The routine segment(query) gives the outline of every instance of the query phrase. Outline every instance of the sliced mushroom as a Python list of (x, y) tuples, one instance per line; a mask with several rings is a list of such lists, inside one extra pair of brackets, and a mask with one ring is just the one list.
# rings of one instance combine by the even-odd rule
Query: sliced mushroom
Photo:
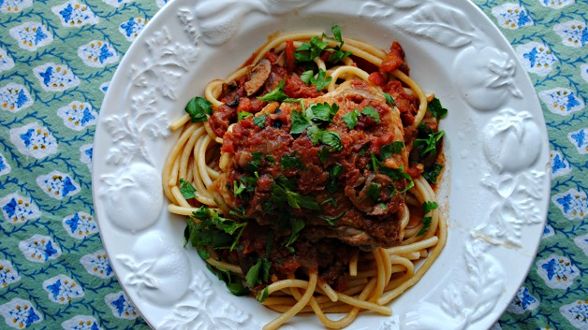
[(266, 59), (262, 59), (252, 70), (249, 76), (249, 79), (244, 85), (247, 96), (250, 96), (257, 92), (264, 84), (268, 78), (271, 72), (271, 65), (270, 61)]

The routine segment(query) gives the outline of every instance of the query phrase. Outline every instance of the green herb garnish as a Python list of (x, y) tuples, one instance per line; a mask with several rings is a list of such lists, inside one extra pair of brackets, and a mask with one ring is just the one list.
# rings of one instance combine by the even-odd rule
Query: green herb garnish
[(192, 122), (203, 122), (208, 120), (208, 116), (212, 115), (212, 104), (203, 97), (193, 97), (187, 104), (185, 108), (185, 112), (189, 114)]
[(180, 179), (180, 192), (185, 199), (191, 199), (196, 198), (196, 190), (191, 183), (190, 183), (183, 179)]
[(275, 89), (274, 89), (268, 93), (258, 98), (259, 99), (266, 102), (280, 102), (288, 98), (284, 91), (285, 82), (286, 81), (282, 80)]

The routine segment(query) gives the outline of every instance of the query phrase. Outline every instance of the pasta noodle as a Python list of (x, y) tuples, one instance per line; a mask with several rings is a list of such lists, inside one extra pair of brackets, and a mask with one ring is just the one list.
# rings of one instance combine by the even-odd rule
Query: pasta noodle
[[(346, 267), (347, 287), (341, 291), (324, 281), (316, 269), (308, 269), (306, 274), (293, 274), (287, 279), (274, 278), (257, 296), (264, 295), (263, 305), (279, 313), (278, 317), (265, 326), (265, 330), (277, 329), (299, 313), (314, 313), (325, 327), (339, 329), (349, 326), (362, 310), (390, 316), (392, 312), (388, 304), (420, 280), (441, 252), (447, 239), (447, 223), (436, 206), (426, 210), (427, 203), (434, 203), (437, 199), (432, 186), (422, 175), (413, 179), (415, 186), (408, 190), (398, 213), (400, 240), (397, 245), (390, 247), (375, 247), (369, 252), (356, 249), (350, 256)], [(171, 129), (181, 133), (166, 162), (163, 172), (163, 189), (170, 203), (169, 212), (183, 216), (189, 216), (189, 226), (203, 223), (191, 216), (207, 207), (208, 214), (223, 215), (221, 226), (232, 222), (231, 211), (234, 207), (226, 196), (227, 192), (218, 188), (218, 184), (232, 164), (239, 161), (234, 155), (219, 151), (227, 140), (226, 136), (220, 136), (210, 122), (194, 122), (187, 113), (171, 125)], [(322, 40), (329, 49), (349, 53), (341, 61), (341, 65), (331, 67), (325, 56), (317, 56), (310, 60), (330, 81), (324, 87), (330, 94), (351, 86), (357, 81), (372, 83), (373, 75), (367, 72), (358, 61), (381, 68), (386, 65), (389, 54), (369, 44), (352, 39), (335, 37)], [(321, 38), (321, 32), (287, 34), (273, 38), (260, 48), (248, 63), (224, 80), (212, 80), (203, 91), (204, 98), (216, 112), (227, 103), (222, 98), (227, 87), (250, 76), (255, 68), (263, 69), (264, 61), (270, 54), (276, 54), (276, 65), (289, 65), (288, 50), (293, 45), (299, 49), (315, 38)], [(419, 85), (400, 68), (395, 68), (385, 77), (411, 91), (407, 95), (419, 103), (410, 128), (416, 131), (427, 119), (429, 102), (433, 102), (434, 97), (425, 95)], [(203, 257), (212, 268), (247, 280), (241, 265), (236, 264), (234, 258), (223, 259), (216, 252)], [(270, 102), (253, 117), (269, 116), (277, 112), (280, 103)], [(258, 260), (259, 266), (255, 272), (247, 271), (247, 277), (252, 273), (261, 274), (265, 266)], [(309, 99), (302, 98), (293, 102), (299, 102), (302, 108), (309, 106)], [(337, 321), (327, 317), (331, 313), (345, 313)], [(234, 123), (226, 128), (230, 134), (234, 129)], [(391, 161), (386, 160), (383, 166), (391, 167)], [(242, 228), (236, 243), (243, 232)], [(235, 182), (233, 189), (238, 189)]]

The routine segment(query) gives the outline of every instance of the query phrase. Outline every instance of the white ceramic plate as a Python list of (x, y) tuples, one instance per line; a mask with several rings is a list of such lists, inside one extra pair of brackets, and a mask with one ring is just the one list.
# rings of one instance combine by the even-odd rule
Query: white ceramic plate
[[(166, 157), (177, 137), (167, 131), (168, 123), (181, 116), (186, 102), (195, 95), (200, 95), (209, 80), (226, 76), (239, 66), (273, 31), (328, 30), (333, 23), (341, 24), (345, 35), (386, 48), (396, 39), (404, 46), (412, 76), (428, 92), (435, 92), (451, 113), (442, 125), (447, 134), (446, 153), (448, 165), (441, 191), (443, 208), (449, 222), (449, 239), (443, 253), (420, 282), (393, 303), (393, 318), (362, 314), (350, 329), (480, 329), (490, 327), (504, 310), (525, 277), (536, 252), (545, 220), (549, 193), (548, 144), (544, 121), (534, 89), (507, 42), (489, 20), (471, 3), (461, 0), (426, 1), (420, 0), (321, 0), (174, 0), (158, 13), (125, 56), (112, 81), (101, 111), (94, 144), (93, 188), (96, 213), (105, 247), (121, 284), (146, 320), (156, 329), (257, 329), (276, 316), (249, 297), (235, 297), (206, 269), (194, 250), (183, 248), (184, 218), (169, 215), (162, 192), (160, 174)], [(312, 329), (321, 326), (313, 316), (296, 317), (289, 328)]]

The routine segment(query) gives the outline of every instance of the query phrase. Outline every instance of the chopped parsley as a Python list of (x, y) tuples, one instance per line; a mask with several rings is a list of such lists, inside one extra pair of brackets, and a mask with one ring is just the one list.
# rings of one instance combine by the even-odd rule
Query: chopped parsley
[(255, 116), (253, 119), (254, 124), (260, 128), (264, 129), (266, 121), (266, 115), (257, 115), (259, 116)]
[(423, 177), (431, 184), (435, 184), (437, 181), (438, 177), (443, 169), (443, 165), (436, 163), (433, 165), (423, 173)]
[(438, 204), (436, 202), (432, 201), (427, 201), (423, 204), (423, 208), (425, 215), (423, 219), (423, 227), (421, 228), (417, 234), (417, 236), (421, 236), (425, 234), (429, 229), (432, 221), (432, 217), (431, 216), (427, 216), (430, 212), (438, 208)]
[(208, 249), (229, 249), (232, 251), (237, 245), (246, 224), (237, 222), (231, 219), (224, 218), (214, 210), (204, 206), (197, 209), (188, 220), (184, 234), (187, 243), (190, 242), (192, 246), (196, 248), (201, 256), (206, 259), (209, 257)]
[(370, 183), (370, 184), (367, 189), (367, 194), (370, 199), (375, 202), (376, 202), (380, 199), (381, 189), (381, 185), (377, 183)]
[(268, 259), (264, 258), (260, 258), (248, 271), (245, 277), (246, 282), (249, 287), (253, 287), (259, 284), (268, 282), (270, 273), (271, 263)]
[(293, 187), (289, 184), (280, 183), (273, 183), (271, 191), (271, 195), (270, 200), (279, 206), (283, 206), (287, 205), (292, 208), (297, 209), (320, 210), (320, 205), (310, 196), (305, 196), (293, 191)]
[(300, 233), (305, 226), (305, 222), (303, 220), (296, 218), (290, 218), (290, 222), (291, 232), (289, 237), (288, 240), (284, 246), (287, 247), (291, 247), (291, 246), (298, 238), (300, 234)]
[(346, 114), (342, 116), (342, 119), (349, 129), (351, 130), (355, 128), (358, 122), (358, 119), (360, 115), (360, 112), (356, 109), (352, 111), (351, 111)]
[(253, 115), (249, 112), (239, 111), (238, 114), (238, 121), (240, 121), (249, 117)]
[(243, 193), (246, 189), (246, 186), (240, 181), (236, 181), (236, 179), (233, 183), (233, 186), (234, 196), (237, 197)]
[(326, 190), (331, 193), (335, 192), (337, 190), (338, 186), (338, 178), (342, 172), (343, 171), (343, 167), (342, 165), (337, 163), (332, 167), (329, 170), (329, 178), (326, 185)]
[(331, 63), (336, 63), (342, 60), (347, 57), (352, 55), (352, 53), (348, 51), (343, 51), (342, 48), (344, 44), (343, 38), (342, 37), (342, 33), (341, 29), (339, 25), (334, 25), (331, 27), (331, 31), (333, 34), (334, 39), (339, 43), (333, 50), (332, 48), (333, 51), (329, 57), (328, 61)]
[(212, 104), (203, 97), (193, 97), (187, 104), (185, 108), (185, 112), (189, 114), (192, 122), (203, 122), (208, 120), (208, 116), (212, 115)]
[(320, 216), (319, 218), (325, 221), (331, 226), (335, 226), (338, 220), (340, 220), (346, 213), (346, 211), (344, 211), (339, 214), (340, 215), (332, 216)]
[(326, 49), (328, 45), (328, 41), (323, 41), (323, 37), (313, 36), (310, 41), (302, 44), (296, 49), (295, 56), (296, 60), (300, 62), (312, 62), (315, 58), (320, 56), (322, 52)]
[(362, 110), (361, 114), (366, 116), (370, 118), (376, 122), (378, 125), (380, 122), (380, 116), (377, 110), (369, 105)]
[(441, 102), (438, 98), (434, 98), (431, 102), (428, 103), (428, 111), (438, 120), (442, 119), (446, 117), (448, 113), (448, 110), (442, 106)]
[(424, 139), (416, 139), (414, 143), (414, 147), (418, 150), (421, 157), (424, 157), (430, 154), (435, 154), (437, 151), (437, 146), (439, 142), (440, 142), (444, 135), (444, 131), (439, 131), (435, 133), (431, 133)]
[(388, 93), (384, 93), (384, 96), (388, 105), (392, 106), (396, 106), (396, 102), (394, 98), (389, 94)]
[(180, 179), (180, 192), (185, 199), (191, 199), (196, 198), (196, 190), (191, 183), (183, 179)]
[(281, 159), (281, 164), (282, 168), (287, 169), (303, 169), (304, 165), (300, 159), (294, 154), (290, 155), (284, 155)]
[(385, 160), (396, 154), (400, 154), (405, 145), (403, 141), (396, 141), (384, 146), (380, 149), (380, 159)]
[(326, 124), (330, 123), (335, 115), (339, 111), (339, 106), (336, 104), (331, 105), (325, 102), (326, 103), (320, 103), (311, 105), (308, 109), (305, 110), (304, 114), (307, 119), (312, 122), (318, 124)]
[(314, 146), (320, 143), (328, 147), (329, 151), (341, 151), (343, 147), (339, 134), (336, 132), (324, 130), (319, 127), (329, 124), (339, 109), (339, 105), (335, 104), (331, 105), (327, 103), (320, 104), (314, 104), (302, 112), (296, 111), (291, 111), (291, 128), (290, 133), (295, 135), (303, 133), (306, 129), (307, 135), (313, 144)]
[(286, 81), (282, 80), (275, 89), (274, 89), (268, 93), (258, 98), (259, 99), (266, 102), (280, 102), (288, 98), (288, 97), (283, 90), (285, 86), (285, 82)]
[(361, 112), (355, 109), (342, 116), (342, 119), (346, 125), (350, 130), (355, 128), (357, 126), (359, 118), (362, 115), (366, 116), (372, 119), (375, 123), (380, 124), (380, 116), (377, 110), (370, 106), (366, 106)]
[(311, 79), (313, 79), (315, 74), (313, 70), (308, 70), (304, 72), (303, 72), (300, 77), (303, 82), (308, 85), (311, 84)]
[(219, 279), (225, 283), (229, 291), (233, 294), (237, 296), (241, 296), (245, 295), (249, 293), (249, 289), (244, 286), (242, 280), (239, 276), (235, 276), (228, 271), (217, 269), (209, 265), (207, 266)]
[(312, 74), (308, 80), (311, 84), (315, 86), (317, 91), (321, 91), (325, 89), (331, 82), (332, 81), (332, 77), (327, 77), (326, 75), (326, 71), (322, 70), (319, 70), (318, 74), (316, 76)]
[(257, 294), (256, 298), (258, 302), (262, 303), (267, 299), (269, 295), (269, 291), (268, 287), (265, 287), (264, 289)]
[(302, 113), (303, 112), (296, 111), (292, 111), (291, 114), (291, 128), (290, 133), (293, 134), (300, 134), (310, 126), (310, 122), (309, 121)]

